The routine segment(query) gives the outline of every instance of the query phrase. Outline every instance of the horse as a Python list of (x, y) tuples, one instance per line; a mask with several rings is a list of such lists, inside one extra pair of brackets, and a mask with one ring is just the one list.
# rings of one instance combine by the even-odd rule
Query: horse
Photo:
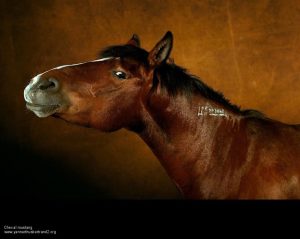
[(290, 125), (274, 120), (255, 110), (244, 110), (233, 104), (220, 93), (214, 90), (197, 77), (191, 74), (185, 69), (175, 64), (170, 55), (173, 45), (173, 34), (169, 30), (149, 52), (140, 47), (140, 38), (135, 34), (124, 44), (108, 46), (102, 50), (96, 60), (75, 64), (59, 66), (34, 76), (24, 90), (24, 96), (27, 108), (39, 117), (54, 116), (71, 123), (96, 129), (105, 132), (110, 132), (125, 128), (139, 135), (150, 148), (185, 199), (300, 199), (300, 125)]

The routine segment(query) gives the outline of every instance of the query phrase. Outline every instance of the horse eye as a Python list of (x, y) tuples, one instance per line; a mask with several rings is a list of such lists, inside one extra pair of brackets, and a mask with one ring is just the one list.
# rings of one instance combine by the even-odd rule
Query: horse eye
[(122, 79), (122, 80), (127, 78), (127, 77), (126, 73), (125, 73), (121, 71), (114, 71), (113, 74), (120, 79)]

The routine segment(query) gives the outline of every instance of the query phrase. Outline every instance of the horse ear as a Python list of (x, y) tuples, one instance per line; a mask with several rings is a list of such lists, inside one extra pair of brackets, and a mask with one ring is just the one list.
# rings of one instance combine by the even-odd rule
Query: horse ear
[(148, 58), (149, 65), (155, 67), (162, 63), (163, 62), (165, 62), (168, 58), (172, 49), (173, 41), (173, 35), (169, 30), (165, 35), (155, 46), (149, 53)]
[(139, 35), (133, 34), (132, 38), (125, 44), (128, 45), (132, 45), (136, 47), (140, 47), (140, 40), (138, 36)]

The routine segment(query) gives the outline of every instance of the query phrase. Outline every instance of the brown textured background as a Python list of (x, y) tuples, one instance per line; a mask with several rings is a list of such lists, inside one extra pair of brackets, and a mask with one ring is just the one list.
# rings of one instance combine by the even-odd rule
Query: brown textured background
[(23, 90), (29, 79), (38, 73), (59, 65), (86, 61), (94, 59), (99, 49), (108, 45), (126, 42), (134, 32), (140, 35), (143, 47), (149, 50), (162, 36), (168, 29), (174, 33), (175, 40), (172, 55), (176, 63), (187, 68), (193, 73), (201, 77), (207, 84), (220, 91), (233, 102), (245, 108), (256, 108), (271, 117), (289, 123), (300, 123), (299, 105), (300, 101), (300, 2), (296, 0), (254, 0), (250, 1), (194, 0), (187, 1), (163, 0), (123, 0), (38, 0), (34, 1), (0, 0), (0, 27), (1, 59), (0, 63), (1, 111), (1, 153), (2, 194), (8, 198), (148, 198), (152, 199), (173, 198), (181, 198), (174, 186), (147, 146), (135, 134), (122, 130), (108, 135), (92, 129), (81, 128), (53, 118), (39, 119), (25, 109), (23, 98)]

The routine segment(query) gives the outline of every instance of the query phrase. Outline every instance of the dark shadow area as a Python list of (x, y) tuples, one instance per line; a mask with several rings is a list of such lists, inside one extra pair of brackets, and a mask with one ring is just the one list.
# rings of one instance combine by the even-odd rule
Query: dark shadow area
[(94, 186), (84, 180), (80, 175), (68, 168), (58, 162), (58, 160), (53, 160), (55, 156), (49, 155), (39, 155), (24, 148), (20, 148), (17, 144), (5, 141), (2, 137), (1, 148), (1, 173), (2, 177), (1, 188), (2, 199), (7, 200), (11, 199), (24, 200), (66, 200), (70, 199), (74, 200), (81, 199), (106, 199), (111, 196)]

